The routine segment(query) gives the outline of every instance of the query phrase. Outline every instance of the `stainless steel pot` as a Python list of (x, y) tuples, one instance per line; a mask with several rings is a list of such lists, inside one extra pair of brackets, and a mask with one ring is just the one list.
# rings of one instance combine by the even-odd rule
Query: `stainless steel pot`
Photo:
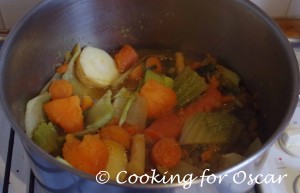
[[(1, 84), (0, 90), (1, 100), (13, 126), (20, 137), (30, 158), (33, 171), (39, 183), (49, 192), (79, 193), (102, 192), (173, 192), (226, 192), (235, 193), (248, 191), (253, 185), (247, 185), (249, 175), (259, 174), (265, 152), (277, 138), (288, 123), (294, 111), (298, 97), (299, 78), (297, 62), (294, 53), (285, 37), (273, 21), (250, 1), (244, 0), (154, 0), (150, 1), (130, 0), (45, 0), (31, 11), (13, 28), (2, 49), (1, 56)], [(32, 142), (24, 133), (24, 114), (26, 102), (37, 94), (42, 87), (54, 73), (55, 64), (62, 60), (64, 51), (71, 49), (75, 42), (85, 46), (92, 45), (110, 51), (126, 43), (132, 44), (136, 47), (157, 48), (171, 48), (196, 53), (210, 53), (220, 59), (221, 63), (229, 66), (241, 75), (250, 91), (256, 93), (263, 119), (264, 144), (261, 149), (241, 163), (215, 175), (229, 175), (220, 183), (216, 182), (211, 184), (206, 180), (196, 180), (188, 190), (183, 189), (181, 184), (151, 184), (145, 185), (125, 183), (121, 185), (115, 182), (109, 182), (104, 185), (100, 185), (95, 181), (94, 177), (65, 166), (43, 151)], [(245, 171), (237, 178), (236, 174), (240, 171)], [(247, 179), (240, 184), (244, 177), (247, 173)], [(232, 180), (236, 176), (236, 183)]]

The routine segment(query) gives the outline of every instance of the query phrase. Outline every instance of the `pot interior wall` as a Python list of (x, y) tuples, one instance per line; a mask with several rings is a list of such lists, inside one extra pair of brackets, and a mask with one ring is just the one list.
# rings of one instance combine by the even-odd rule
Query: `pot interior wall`
[(54, 73), (55, 65), (63, 60), (64, 52), (71, 49), (75, 43), (79, 43), (83, 46), (90, 45), (111, 51), (126, 43), (131, 44), (135, 47), (148, 48), (169, 48), (202, 54), (209, 53), (218, 58), (221, 64), (227, 65), (240, 74), (250, 91), (256, 93), (263, 119), (264, 129), (267, 139), (271, 137), (274, 133), (291, 115), (293, 109), (292, 104), (296, 97), (298, 77), (295, 72), (298, 68), (286, 41), (276, 27), (260, 12), (248, 2), (233, 0), (191, 0), (187, 1), (173, 0), (162, 1), (158, 0), (147, 1), (131, 0), (103, 0), (99, 1), (83, 0), (76, 1), (67, 0), (63, 1), (48, 1), (43, 3), (44, 5), (29, 14), (14, 30), (3, 51), (3, 61), (1, 72), (4, 96), (11, 116), (19, 130), (23, 128), (25, 104), (31, 98), (36, 95), (42, 87)]

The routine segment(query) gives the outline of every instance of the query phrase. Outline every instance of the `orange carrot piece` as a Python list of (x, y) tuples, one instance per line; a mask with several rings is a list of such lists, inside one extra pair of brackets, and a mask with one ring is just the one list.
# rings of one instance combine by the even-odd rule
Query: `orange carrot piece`
[(152, 142), (155, 142), (163, 138), (178, 138), (181, 132), (182, 127), (184, 122), (183, 121), (178, 115), (174, 114), (167, 114), (169, 115), (165, 115), (155, 120), (144, 132), (146, 137), (151, 139)]
[(65, 160), (69, 162), (72, 166), (82, 171), (86, 172), (90, 174), (95, 175), (100, 171), (105, 170), (108, 160), (109, 156), (109, 152), (108, 148), (99, 137), (99, 135), (85, 135), (82, 141), (78, 140), (73, 135), (69, 134), (66, 137), (66, 141), (62, 149), (63, 156)]
[(61, 74), (66, 72), (68, 68), (68, 64), (66, 63), (64, 63), (64, 64), (58, 67), (57, 66), (56, 72)]
[[(158, 57), (152, 56), (148, 58), (147, 57), (146, 63), (146, 67), (150, 67), (155, 65), (156, 67), (153, 71), (160, 74), (163, 73), (163, 69), (161, 61)], [(133, 80), (140, 80), (142, 78), (143, 74), (142, 66), (141, 64), (137, 66), (136, 66), (130, 74), (129, 73), (129, 78)]]
[(82, 111), (83, 111), (91, 107), (91, 105), (92, 107), (94, 103), (92, 98), (89, 96), (84, 96), (81, 101), (81, 107)]
[(55, 124), (56, 124), (62, 128), (65, 132), (66, 133), (72, 133), (83, 130), (83, 118), (82, 111), (80, 105), (80, 98), (77, 96), (73, 96), (69, 97), (60, 99), (57, 99), (50, 101), (43, 106), (45, 112), (49, 120)]
[(151, 151), (151, 155), (153, 162), (157, 165), (168, 168), (171, 168), (177, 165), (181, 157), (181, 149), (179, 145), (176, 141), (175, 139), (169, 138), (164, 138), (160, 140), (153, 146), (153, 147)]
[(218, 81), (215, 77), (212, 77), (208, 88), (205, 92), (202, 97), (201, 97), (196, 101), (192, 103), (186, 107), (182, 109), (181, 110), (179, 114), (185, 118), (187, 118), (192, 115), (198, 112), (209, 112), (214, 110), (220, 108), (222, 104), (233, 101), (236, 98), (233, 96), (223, 96), (219, 90), (218, 89), (219, 82)]
[(124, 45), (114, 57), (117, 67), (120, 73), (122, 73), (128, 70), (138, 59), (138, 55), (135, 50), (134, 48), (127, 44), (125, 45)]
[(123, 127), (130, 135), (132, 137), (137, 134), (142, 134), (143, 132), (143, 130), (139, 129), (138, 126), (132, 125), (125, 123), (122, 125), (122, 129)]
[(129, 150), (131, 146), (131, 138), (130, 134), (126, 130), (119, 126), (115, 125), (110, 125), (101, 129), (99, 134), (102, 139), (110, 139), (115, 141), (121, 144), (127, 150)]
[(49, 91), (51, 95), (51, 99), (53, 100), (54, 99), (64, 98), (72, 96), (73, 92), (73, 87), (71, 83), (66, 80), (62, 79), (58, 79), (60, 80), (56, 80), (52, 81), (52, 82), (49, 87)]
[(177, 99), (175, 91), (163, 85), (152, 79), (149, 79), (143, 86), (140, 91), (140, 95), (144, 97), (147, 105), (147, 117), (150, 118), (157, 118), (161, 115), (171, 113), (174, 108), (177, 104)]
[(204, 162), (209, 162), (212, 158), (215, 153), (219, 150), (219, 147), (215, 145), (210, 146), (209, 148), (202, 152), (200, 156), (201, 156), (201, 160)]

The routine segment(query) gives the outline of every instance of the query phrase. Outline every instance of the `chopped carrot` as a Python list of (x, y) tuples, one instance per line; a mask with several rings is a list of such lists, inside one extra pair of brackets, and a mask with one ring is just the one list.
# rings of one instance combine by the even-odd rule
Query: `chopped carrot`
[(134, 48), (127, 44), (125, 45), (124, 45), (114, 57), (117, 67), (120, 73), (122, 73), (128, 70), (138, 59), (138, 55), (135, 50)]
[(135, 134), (140, 134), (144, 131), (143, 130), (138, 128), (139, 127), (135, 125), (131, 125), (129, 124), (125, 123), (122, 125), (122, 129), (123, 128), (132, 136), (137, 135)]
[(215, 153), (219, 151), (219, 147), (215, 145), (213, 145), (211, 146), (201, 153), (201, 160), (204, 162), (209, 162), (212, 158)]
[(115, 141), (121, 144), (127, 150), (129, 150), (131, 146), (131, 138), (130, 134), (126, 130), (121, 127), (117, 125), (110, 125), (105, 127), (100, 130), (100, 135), (102, 139), (110, 139)]
[(66, 63), (64, 63), (64, 64), (58, 67), (57, 66), (56, 72), (61, 74), (66, 72), (68, 68), (68, 64)]
[(169, 115), (165, 115), (155, 120), (145, 131), (145, 135), (148, 139), (149, 138), (154, 142), (158, 141), (159, 139), (166, 138), (178, 138), (181, 132), (181, 130), (183, 126), (183, 121), (178, 115), (174, 114), (167, 114)]
[(49, 87), (49, 91), (51, 95), (51, 99), (55, 99), (64, 98), (72, 96), (73, 92), (73, 87), (71, 83), (66, 80), (62, 79), (58, 79), (60, 80), (54, 80)]
[(194, 63), (190, 64), (191, 69), (195, 70), (196, 69), (201, 67), (202, 63), (200, 62), (192, 62)]
[(140, 91), (140, 95), (144, 97), (146, 101), (147, 107), (147, 117), (150, 118), (156, 118), (164, 114), (167, 114), (171, 112), (177, 104), (177, 99), (175, 91), (163, 85), (152, 79), (149, 79), (143, 86)]
[(108, 148), (99, 137), (98, 135), (85, 135), (82, 141), (78, 140), (73, 135), (69, 134), (66, 137), (66, 141), (63, 146), (62, 151), (64, 159), (68, 162), (74, 167), (82, 171), (86, 172), (90, 174), (95, 175), (100, 171), (105, 170), (108, 160), (109, 156), (109, 152)]
[(50, 121), (51, 121), (59, 126), (67, 133), (72, 133), (83, 130), (83, 118), (82, 111), (80, 105), (80, 98), (77, 96), (73, 96), (69, 97), (60, 99), (56, 99), (48, 102), (43, 106), (45, 112)]
[[(163, 73), (163, 69), (161, 61), (158, 57), (152, 56), (148, 58), (147, 57), (146, 63), (146, 67), (156, 66), (156, 67), (153, 71), (160, 74)], [(141, 64), (137, 66), (133, 69), (133, 71), (129, 74), (129, 78), (133, 80), (140, 80), (142, 78), (143, 74), (142, 66)]]
[(226, 103), (231, 102), (234, 100), (234, 96), (223, 96), (221, 93), (218, 89), (219, 82), (218, 81), (215, 77), (212, 77), (208, 88), (205, 92), (202, 97), (201, 97), (196, 101), (192, 103), (186, 107), (182, 109), (179, 113), (183, 118), (187, 118), (192, 115), (198, 112), (209, 112), (214, 110), (220, 108), (222, 104)]
[(151, 154), (153, 162), (157, 165), (168, 168), (171, 168), (177, 165), (181, 157), (181, 149), (179, 145), (174, 138), (164, 138), (155, 143), (155, 144), (152, 149)]
[(89, 96), (84, 96), (81, 101), (81, 108), (83, 111), (91, 107), (91, 105), (92, 107), (94, 103), (92, 98)]

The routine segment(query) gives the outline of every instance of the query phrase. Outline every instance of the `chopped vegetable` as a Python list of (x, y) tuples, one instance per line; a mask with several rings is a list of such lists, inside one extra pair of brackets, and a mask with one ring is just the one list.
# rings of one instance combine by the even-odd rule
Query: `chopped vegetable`
[(220, 159), (219, 158), (220, 168), (223, 169), (228, 168), (235, 165), (239, 163), (245, 159), (246, 158), (241, 155), (236, 153), (227, 153), (229, 154), (222, 155)]
[(77, 96), (70, 96), (72, 97), (68, 97), (60, 99), (56, 99), (51, 101), (43, 105), (46, 114), (50, 121), (59, 126), (67, 133), (74, 133), (82, 130), (83, 128), (83, 118), (82, 111), (80, 105), (80, 98)]
[(130, 45), (126, 44), (127, 45), (124, 45), (114, 57), (117, 67), (120, 73), (122, 73), (128, 70), (138, 60), (138, 55), (134, 49)]
[(155, 80), (156, 81), (169, 88), (173, 88), (174, 83), (173, 79), (167, 76), (158, 74), (154, 72), (151, 70), (146, 70), (145, 78), (145, 82), (146, 82), (151, 79)]
[(152, 118), (156, 118), (164, 114), (170, 113), (177, 104), (177, 100), (176, 93), (171, 89), (161, 84), (154, 80), (150, 79), (144, 85), (141, 89), (140, 94), (142, 96), (145, 98), (147, 106), (147, 117)]
[(123, 146), (126, 150), (129, 150), (131, 146), (131, 137), (127, 130), (126, 130), (119, 126), (115, 125), (110, 125), (105, 127), (100, 130), (100, 135), (102, 139), (110, 139), (117, 142)]
[(175, 114), (167, 114), (169, 115), (165, 115), (155, 120), (145, 131), (145, 135), (146, 137), (151, 139), (151, 141), (155, 142), (163, 138), (173, 138), (177, 139), (180, 135), (182, 127), (184, 122), (183, 121), (180, 117)]
[(174, 85), (174, 89), (176, 93), (178, 100), (178, 107), (182, 107), (188, 103), (189, 103), (198, 97), (206, 90), (208, 86), (207, 85), (204, 78), (201, 77), (194, 71), (189, 67), (185, 67), (181, 73), (175, 78)]
[(179, 74), (184, 70), (185, 66), (183, 53), (179, 52), (176, 52), (175, 55), (175, 65), (177, 74)]
[(131, 107), (133, 103), (136, 99), (137, 94), (135, 93), (131, 93), (131, 94), (126, 103), (122, 111), (119, 122), (119, 126), (120, 126), (126, 121), (128, 112)]
[[(162, 64), (160, 58), (156, 56), (151, 56), (147, 58), (145, 65), (146, 69), (153, 68), (155, 68), (150, 70), (158, 74), (162, 74), (163, 70)], [(139, 64), (139, 65), (135, 67), (131, 73), (130, 72), (129, 78), (133, 80), (139, 80), (143, 78), (143, 69), (142, 65), (144, 64)]]
[(162, 167), (170, 168), (174, 167), (179, 163), (181, 155), (181, 150), (179, 145), (175, 139), (171, 138), (164, 138), (160, 140), (152, 147), (151, 154), (152, 159), (155, 164)]
[(28, 137), (32, 138), (32, 134), (34, 130), (38, 127), (39, 124), (46, 121), (46, 116), (43, 110), (43, 105), (51, 99), (51, 94), (47, 93), (49, 92), (45, 92), (41, 94), (34, 98), (29, 101), (28, 102), (26, 106), (25, 117), (25, 130)]
[(42, 89), (40, 93), (48, 92), (50, 86), (53, 81), (61, 79), (62, 75), (58, 73), (55, 73), (53, 76)]
[(68, 68), (68, 64), (66, 63), (62, 64), (61, 66), (57, 67), (56, 72), (60, 74), (62, 74), (66, 72)]
[(251, 155), (257, 151), (262, 147), (262, 143), (260, 139), (257, 137), (251, 142), (251, 143), (246, 151), (244, 155), (246, 156), (250, 156)]
[(64, 98), (72, 96), (73, 92), (73, 88), (72, 84), (68, 82), (69, 81), (62, 79), (58, 79), (60, 80), (55, 80), (50, 84), (49, 91), (51, 95), (51, 99), (53, 100), (54, 99)]
[(88, 109), (88, 108), (92, 107), (94, 103), (93, 99), (89, 96), (84, 96), (81, 100), (81, 108), (83, 111)]
[(188, 144), (214, 144), (231, 143), (235, 143), (239, 136), (244, 126), (236, 117), (227, 113), (217, 112), (212, 113), (208, 112), (200, 112), (189, 118), (184, 125), (181, 134), (179, 141), (181, 145)]
[(198, 112), (209, 112), (214, 110), (220, 107), (224, 103), (233, 101), (235, 98), (232, 96), (223, 96), (218, 89), (219, 82), (218, 81), (215, 77), (212, 77), (209, 84), (209, 87), (201, 97), (197, 100), (181, 110), (180, 114), (185, 118), (187, 118), (193, 115)]
[(211, 146), (206, 149), (206, 150), (201, 153), (201, 160), (205, 162), (207, 162), (211, 160), (214, 154), (220, 150), (220, 148), (219, 147), (215, 145), (211, 145)]
[(81, 98), (85, 96), (91, 96), (97, 98), (99, 97), (99, 93), (101, 94), (98, 89), (89, 87), (84, 84), (79, 80), (78, 79), (75, 73), (76, 73), (75, 68), (75, 62), (78, 58), (81, 52), (81, 48), (79, 44), (76, 44), (72, 51), (72, 57), (69, 62), (67, 71), (63, 74), (62, 79), (69, 81), (73, 86), (73, 94), (76, 95), (80, 96)]
[(57, 140), (58, 136), (57, 132), (55, 128), (51, 122), (47, 123), (43, 122), (34, 130), (33, 135), (33, 140), (37, 145), (43, 149), (48, 153), (52, 153), (58, 151), (59, 149), (58, 143)]
[(234, 85), (237, 86), (238, 86), (240, 81), (240, 77), (234, 72), (224, 67), (225, 66), (218, 65), (217, 69), (218, 67), (218, 69), (221, 73), (222, 74), (222, 78), (224, 78), (224, 81), (229, 82), (229, 83)]
[(118, 78), (119, 74), (114, 61), (108, 53), (103, 50), (96, 48), (88, 46), (87, 45), (82, 51), (77, 62), (76, 71), (77, 75), (80, 80), (80, 81), (89, 86), (96, 87), (106, 87), (112, 84), (112, 82)]
[(146, 125), (147, 111), (147, 105), (145, 100), (144, 97), (137, 95), (136, 95), (135, 99), (128, 111), (125, 123), (133, 125), (135, 125), (137, 129), (141, 130), (145, 129)]
[(124, 173), (120, 173), (121, 171), (126, 171), (126, 168), (128, 161), (126, 152), (123, 146), (116, 142), (108, 139), (104, 139), (103, 141), (108, 148), (109, 154), (108, 162), (106, 166), (105, 171), (109, 173), (111, 181), (112, 180), (116, 180), (117, 179), (123, 181), (127, 175), (123, 172)]
[(131, 152), (130, 161), (127, 165), (126, 170), (127, 170), (129, 174), (143, 175), (145, 172), (145, 160), (146, 154), (145, 139), (143, 134), (135, 134), (137, 135), (133, 136), (132, 141)]
[(66, 137), (66, 141), (62, 149), (64, 159), (74, 167), (80, 170), (94, 175), (101, 171), (105, 170), (109, 159), (109, 151), (107, 145), (100, 139), (99, 135), (85, 135), (82, 141), (78, 140), (73, 135), (69, 134)]
[(87, 115), (87, 121), (86, 119), (87, 125), (87, 129), (81, 132), (76, 133), (75, 135), (78, 136), (82, 136), (88, 133), (93, 133), (103, 126), (111, 120), (113, 116), (113, 108), (111, 102), (111, 97), (112, 93), (109, 89), (105, 95), (104, 95), (88, 110)]

